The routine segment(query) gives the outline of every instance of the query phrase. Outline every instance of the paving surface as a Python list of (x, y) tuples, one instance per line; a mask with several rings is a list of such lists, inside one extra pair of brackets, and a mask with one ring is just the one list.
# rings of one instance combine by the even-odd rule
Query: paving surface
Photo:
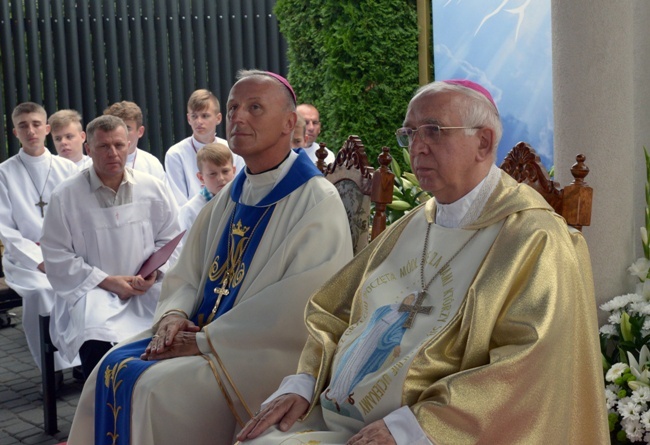
[(54, 445), (66, 440), (83, 385), (74, 380), (70, 369), (64, 371), (64, 384), (57, 394), (57, 411), (59, 432), (53, 436), (43, 433), (43, 414), (40, 372), (29, 353), (21, 323), (22, 309), (18, 308), (11, 311), (16, 314), (13, 327), (0, 328), (0, 445), (31, 444)]

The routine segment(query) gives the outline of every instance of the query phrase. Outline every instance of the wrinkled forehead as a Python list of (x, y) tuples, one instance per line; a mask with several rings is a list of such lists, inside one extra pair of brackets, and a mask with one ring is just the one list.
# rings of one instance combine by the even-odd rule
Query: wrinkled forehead
[(283, 86), (269, 77), (260, 75), (258, 76), (250, 76), (239, 80), (234, 84), (229, 93), (228, 102), (244, 100), (248, 98), (268, 98), (281, 92), (280, 88)]
[(459, 119), (461, 110), (466, 106), (462, 95), (451, 92), (427, 92), (429, 93), (419, 94), (412, 99), (408, 106), (404, 124), (423, 124), (427, 123), (444, 124), (448, 125)]

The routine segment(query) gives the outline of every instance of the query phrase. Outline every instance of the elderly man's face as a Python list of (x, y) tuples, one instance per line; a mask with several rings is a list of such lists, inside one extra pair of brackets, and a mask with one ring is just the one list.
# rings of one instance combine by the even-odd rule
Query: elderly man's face
[[(466, 135), (464, 130), (442, 130), (438, 138), (425, 137), (424, 131), (418, 131), (409, 147), (412, 168), (420, 183), (422, 189), (431, 192), (440, 203), (451, 203), (461, 198), (477, 184), (476, 179), (480, 173), (478, 169), (480, 136), (478, 131), (471, 135)], [(459, 93), (440, 93), (421, 96), (413, 100), (409, 105), (403, 127), (415, 129), (426, 124), (436, 124), (442, 127), (465, 126), (457, 110), (466, 106)]]
[(230, 92), (227, 104), (227, 120), (226, 129), (229, 145), (233, 152), (243, 157), (248, 167), (254, 174), (276, 166), (286, 155), (290, 149), (290, 136), (296, 121), (296, 113), (284, 107), (288, 100), (282, 89), (284, 87), (272, 80), (249, 77), (241, 80), (234, 85)]

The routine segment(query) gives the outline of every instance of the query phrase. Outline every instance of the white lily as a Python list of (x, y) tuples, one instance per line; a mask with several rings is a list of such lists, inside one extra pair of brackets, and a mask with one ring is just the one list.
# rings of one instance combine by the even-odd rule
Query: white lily
[(647, 368), (650, 361), (650, 351), (646, 345), (641, 348), (638, 362), (636, 359), (630, 352), (627, 352), (628, 360), (631, 373), (636, 377), (637, 380), (629, 381), (628, 384), (632, 390), (636, 390), (643, 386), (650, 386), (650, 369)]
[(644, 257), (641, 257), (636, 260), (628, 269), (631, 275), (636, 276), (641, 280), (645, 281), (648, 275), (648, 271), (650, 270), (650, 260)]

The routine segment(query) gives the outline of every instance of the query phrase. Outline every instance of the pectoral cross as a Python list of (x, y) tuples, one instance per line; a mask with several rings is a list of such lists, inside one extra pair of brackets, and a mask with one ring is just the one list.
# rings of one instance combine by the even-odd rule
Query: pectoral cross
[(39, 196), (39, 202), (38, 202), (34, 205), (40, 207), (41, 215), (43, 218), (44, 216), (44, 208), (48, 203), (43, 201), (42, 196)]
[(215, 316), (218, 309), (221, 301), (224, 295), (226, 296), (229, 295), (229, 289), (227, 288), (229, 281), (230, 273), (226, 272), (222, 281), (222, 284), (220, 288), (215, 288), (214, 293), (218, 295), (217, 299), (209, 317), (207, 322), (210, 323)]
[(399, 308), (397, 312), (409, 312), (409, 314), (403, 325), (404, 328), (411, 328), (413, 324), (416, 315), (420, 313), (425, 314), (430, 314), (434, 306), (422, 306), (422, 303), (425, 297), (426, 293), (425, 291), (418, 291), (416, 300), (413, 305), (402, 303)]

